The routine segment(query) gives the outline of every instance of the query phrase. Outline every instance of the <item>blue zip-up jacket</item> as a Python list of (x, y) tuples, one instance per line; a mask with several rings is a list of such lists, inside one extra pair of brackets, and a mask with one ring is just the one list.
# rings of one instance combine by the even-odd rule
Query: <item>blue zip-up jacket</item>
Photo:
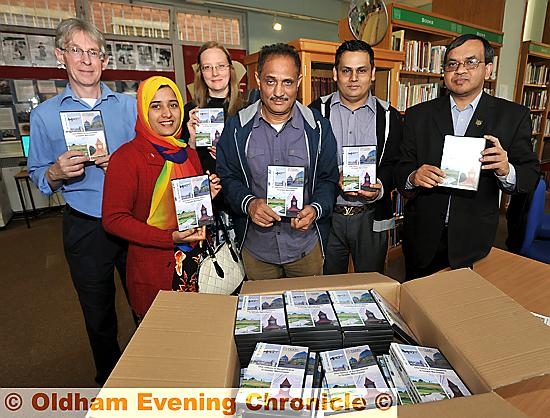
[[(217, 146), (216, 167), (224, 192), (225, 200), (231, 209), (239, 248), (242, 247), (250, 219), (247, 211), (250, 203), (255, 197), (266, 198), (266, 196), (256, 196), (252, 193), (249, 181), (251, 174), (246, 155), (247, 144), (250, 138), (254, 118), (260, 107), (260, 101), (257, 101), (228, 119)], [(309, 155), (308, 185), (310, 201), (305, 203), (314, 207), (317, 212), (317, 218), (315, 224), (322, 246), (326, 243), (330, 226), (332, 210), (336, 199), (339, 174), (337, 163), (336, 142), (328, 121), (320, 116), (318, 111), (307, 108), (300, 103), (296, 102), (299, 110), (304, 119), (304, 126)]]

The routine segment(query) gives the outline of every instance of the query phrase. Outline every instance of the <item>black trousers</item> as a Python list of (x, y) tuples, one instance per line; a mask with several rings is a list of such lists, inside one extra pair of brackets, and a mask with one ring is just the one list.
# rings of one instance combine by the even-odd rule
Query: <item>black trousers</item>
[(413, 265), (411, 262), (407, 263), (407, 258), (405, 258), (406, 275), (405, 279), (406, 281), (427, 276), (439, 271), (450, 266), (448, 255), (448, 229), (446, 226), (442, 232), (440, 240), (435, 254), (430, 263), (426, 266), (421, 268)]
[(351, 255), (355, 272), (378, 272), (383, 273), (388, 246), (388, 231), (373, 232), (374, 212), (374, 206), (361, 213), (348, 216), (333, 212), (331, 228), (325, 252), (324, 275), (348, 273), (349, 256)]
[(103, 229), (100, 218), (94, 218), (76, 211), (67, 205), (63, 218), (63, 239), (65, 256), (69, 266), (73, 283), (77, 293), (84, 316), (87, 332), (92, 350), (97, 373), (95, 379), (98, 384), (102, 385), (110, 374), (121, 354), (118, 342), (118, 328), (115, 304), (115, 293), (114, 268), (116, 267), (124, 285), (127, 248), (127, 244), (123, 241), (106, 233)]

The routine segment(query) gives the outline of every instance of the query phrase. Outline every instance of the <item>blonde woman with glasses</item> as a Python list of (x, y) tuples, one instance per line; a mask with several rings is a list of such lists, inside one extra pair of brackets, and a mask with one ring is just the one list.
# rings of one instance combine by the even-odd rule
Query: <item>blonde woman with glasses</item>
[[(229, 53), (226, 48), (214, 41), (210, 41), (202, 45), (198, 54), (194, 85), (194, 101), (186, 104), (184, 108), (184, 125), (188, 129), (182, 133), (182, 138), (188, 142), (191, 148), (195, 148), (196, 134), (196, 126), (199, 120), (197, 113), (199, 108), (224, 108), (224, 119), (235, 114), (244, 106), (239, 90), (239, 81)], [(216, 171), (215, 146), (197, 149), (203, 168), (212, 172)]]

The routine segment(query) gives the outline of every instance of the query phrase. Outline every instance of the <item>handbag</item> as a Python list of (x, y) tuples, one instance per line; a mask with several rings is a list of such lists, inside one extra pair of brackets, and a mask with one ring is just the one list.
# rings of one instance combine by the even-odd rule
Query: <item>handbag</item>
[(225, 242), (218, 246), (215, 250), (208, 240), (205, 240), (206, 255), (198, 267), (198, 281), (199, 293), (227, 294), (231, 294), (237, 289), (244, 279), (245, 275), (243, 263), (236, 251), (234, 242), (231, 240), (225, 224), (218, 214), (215, 214), (216, 223), (221, 228)]

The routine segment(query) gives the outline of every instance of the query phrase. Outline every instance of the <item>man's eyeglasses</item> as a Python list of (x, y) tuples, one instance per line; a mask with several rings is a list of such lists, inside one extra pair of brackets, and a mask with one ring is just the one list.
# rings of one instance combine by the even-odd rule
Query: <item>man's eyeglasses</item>
[(101, 51), (94, 49), (86, 50), (86, 51), (79, 47), (75, 46), (73, 46), (66, 48), (61, 48), (61, 51), (69, 53), (72, 57), (78, 59), (82, 57), (85, 52), (91, 60), (103, 60), (105, 57), (105, 53)]
[(206, 73), (214, 71), (214, 69), (219, 72), (224, 72), (230, 69), (231, 64), (218, 64), (216, 65), (203, 65), (200, 67), (201, 71)]
[(477, 68), (481, 62), (481, 61), (475, 58), (469, 58), (464, 61), (459, 61), (451, 60), (444, 64), (444, 71), (447, 72), (452, 72), (458, 70), (458, 69), (462, 64), (466, 70), (473, 70)]

